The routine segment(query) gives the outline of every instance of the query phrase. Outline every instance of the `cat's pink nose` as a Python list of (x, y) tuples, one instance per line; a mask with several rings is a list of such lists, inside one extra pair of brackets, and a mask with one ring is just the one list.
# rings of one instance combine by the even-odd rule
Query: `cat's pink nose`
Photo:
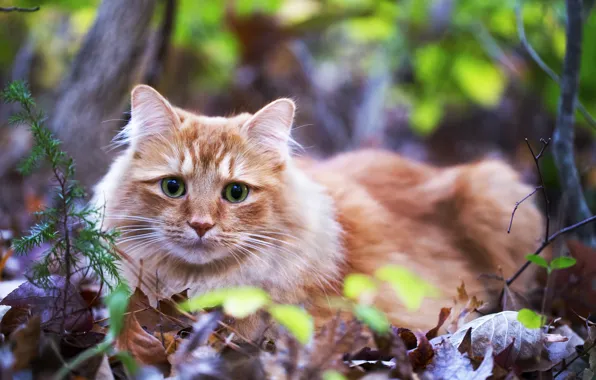
[(199, 237), (203, 237), (206, 233), (208, 231), (212, 228), (213, 228), (214, 224), (211, 218), (194, 218), (187, 224), (191, 225), (189, 226), (194, 229), (199, 236)]

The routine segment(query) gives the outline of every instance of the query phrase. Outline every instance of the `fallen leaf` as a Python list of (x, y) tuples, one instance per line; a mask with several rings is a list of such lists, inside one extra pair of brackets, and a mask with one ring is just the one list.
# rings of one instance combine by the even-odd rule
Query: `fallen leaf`
[(409, 351), (408, 354), (409, 359), (414, 371), (418, 371), (425, 368), (431, 361), (434, 356), (434, 350), (432, 345), (423, 333), (417, 331), (415, 334), (417, 338), (417, 347), (414, 349)]
[(468, 354), (469, 358), (473, 356), (471, 338), (472, 328), (468, 328), (464, 337), (462, 341), (458, 347), (458, 351), (463, 354)]
[(26, 307), (11, 307), (2, 318), (0, 322), (0, 332), (6, 336), (10, 335), (14, 331), (21, 326), (27, 323), (31, 315), (30, 313), (30, 309)]
[(122, 331), (117, 340), (116, 346), (120, 350), (128, 351), (139, 363), (149, 365), (162, 365), (169, 364), (167, 358), (166, 352), (160, 340), (150, 334), (142, 328), (134, 314), (128, 314), (125, 318), (125, 322)]
[(436, 379), (475, 380), (484, 380), (492, 375), (493, 361), (491, 346), (484, 354), (484, 359), (478, 369), (475, 371), (472, 363), (469, 358), (461, 354), (448, 339), (443, 338), (439, 344), (435, 345), (435, 354), (432, 361), (420, 375), (420, 378), (424, 380)]
[(437, 324), (433, 329), (429, 330), (426, 334), (427, 339), (431, 340), (431, 339), (435, 338), (438, 334), (439, 329), (441, 328), (451, 313), (451, 308), (442, 308), (440, 312), (439, 317)]
[(450, 322), (446, 328), (448, 332), (452, 333), (460, 329), (466, 322), (467, 317), (474, 311), (482, 306), (483, 302), (478, 300), (475, 296), (469, 297), (466, 290), (463, 280), (461, 284), (457, 289), (457, 295), (454, 300), (454, 306), (451, 311), (450, 318)]
[(93, 320), (92, 313), (87, 304), (72, 284), (66, 285), (64, 277), (54, 275), (49, 278), (48, 287), (44, 288), (35, 285), (29, 282), (25, 282), (5, 297), (0, 304), (15, 307), (30, 307), (32, 315), (39, 314), (41, 318), (41, 325), (45, 330), (49, 330), (57, 332), (62, 332), (62, 324), (65, 317), (64, 329), (68, 331), (77, 332), (83, 332), (90, 331), (93, 326)]
[(457, 347), (462, 343), (469, 329), (472, 328), (471, 337), (471, 349), (474, 357), (482, 357), (490, 345), (494, 350), (497, 356), (511, 345), (511, 360), (517, 364), (524, 371), (532, 371), (538, 368), (550, 368), (559, 362), (555, 356), (550, 361), (548, 348), (553, 344), (566, 344), (568, 338), (558, 334), (544, 334), (541, 329), (527, 329), (517, 320), (518, 312), (505, 311), (500, 313), (492, 314), (476, 319), (468, 323), (455, 333), (448, 337), (452, 344)]
[(38, 350), (41, 333), (41, 321), (39, 315), (35, 315), (30, 318), (27, 324), (23, 327), (14, 331), (10, 336), (10, 339), (14, 345), (13, 352), (15, 360), (12, 368), (17, 371), (27, 368), (30, 364), (32, 360), (38, 356)]

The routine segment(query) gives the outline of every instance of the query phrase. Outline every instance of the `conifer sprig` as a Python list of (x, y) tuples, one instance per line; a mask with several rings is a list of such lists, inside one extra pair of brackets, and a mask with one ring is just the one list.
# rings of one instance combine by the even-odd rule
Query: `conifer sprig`
[(66, 276), (68, 287), (72, 276), (79, 273), (84, 277), (91, 272), (109, 287), (120, 282), (117, 265), (117, 256), (114, 250), (117, 231), (102, 231), (99, 210), (82, 206), (86, 191), (74, 180), (75, 168), (74, 160), (61, 150), (61, 144), (44, 125), (45, 116), (41, 111), (37, 111), (35, 102), (26, 83), (21, 81), (16, 81), (9, 84), (0, 96), (7, 103), (19, 103), (23, 109), (8, 120), (10, 124), (28, 124), (33, 137), (33, 146), (29, 155), (18, 168), (25, 176), (42, 165), (50, 167), (56, 184), (53, 195), (52, 205), (37, 213), (40, 221), (30, 229), (29, 234), (13, 241), (13, 249), (18, 254), (26, 254), (36, 247), (48, 246), (39, 260), (32, 268), (28, 280), (43, 287), (49, 284), (49, 278), (54, 270)]

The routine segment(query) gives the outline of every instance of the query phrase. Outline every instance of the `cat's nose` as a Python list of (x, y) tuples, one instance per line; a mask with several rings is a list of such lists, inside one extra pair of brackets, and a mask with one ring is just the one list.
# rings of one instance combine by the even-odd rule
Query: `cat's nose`
[(191, 226), (190, 227), (194, 229), (199, 236), (199, 237), (203, 237), (206, 233), (208, 231), (215, 226), (211, 218), (193, 218), (187, 223)]

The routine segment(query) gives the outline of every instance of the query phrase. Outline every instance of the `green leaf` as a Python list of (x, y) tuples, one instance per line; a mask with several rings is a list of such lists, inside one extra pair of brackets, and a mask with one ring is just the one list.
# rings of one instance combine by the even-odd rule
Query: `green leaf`
[(519, 310), (517, 318), (518, 321), (523, 324), (526, 328), (530, 329), (534, 329), (541, 328), (545, 323), (545, 318), (539, 314), (529, 309), (525, 308), (520, 310)]
[(123, 326), (124, 314), (126, 312), (129, 301), (129, 292), (126, 286), (120, 285), (111, 293), (107, 296), (105, 302), (108, 308), (110, 319), (110, 332), (114, 338), (119, 335)]
[(271, 305), (268, 310), (271, 315), (277, 322), (285, 327), (300, 343), (304, 344), (308, 343), (312, 336), (314, 328), (313, 317), (300, 307), (293, 305)]
[(224, 312), (236, 318), (244, 318), (254, 313), (264, 306), (270, 303), (269, 295), (263, 290), (259, 288), (246, 287), (244, 288), (238, 288), (228, 294), (223, 304)]
[(325, 380), (345, 380), (347, 379), (344, 375), (337, 371), (333, 370), (326, 370), (322, 375), (322, 379)]
[(222, 306), (224, 302), (229, 291), (229, 289), (220, 289), (202, 294), (194, 297), (184, 302), (179, 305), (182, 309), (188, 312), (192, 312), (206, 309), (211, 308)]
[(344, 288), (343, 292), (345, 297), (358, 301), (364, 296), (370, 297), (374, 293), (377, 288), (376, 284), (371, 277), (363, 274), (349, 274), (344, 280)]
[(542, 257), (538, 255), (532, 254), (526, 256), (526, 259), (531, 262), (539, 266), (544, 268), (548, 268), (549, 266), (548, 262)]
[(384, 313), (375, 308), (371, 306), (361, 305), (354, 305), (354, 312), (356, 317), (370, 327), (371, 329), (379, 334), (386, 334), (389, 330), (390, 324), (387, 318)]
[(387, 282), (392, 286), (398, 297), (404, 304), (409, 311), (414, 311), (420, 308), (422, 302), (425, 297), (435, 297), (439, 295), (439, 290), (409, 270), (403, 267), (395, 265), (387, 265), (380, 268), (375, 272), (375, 276), (379, 279)]
[(221, 306), (223, 306), (224, 312), (231, 316), (238, 318), (243, 318), (253, 313), (270, 302), (269, 296), (264, 290), (254, 287), (238, 287), (234, 288), (220, 289), (205, 293), (196, 297), (191, 298), (180, 305), (181, 309), (191, 312)]
[(505, 87), (506, 81), (505, 75), (490, 61), (481, 59), (468, 55), (460, 55), (456, 57), (453, 66), (453, 75), (460, 88), (466, 96), (475, 102), (483, 106), (488, 107), (496, 106), (500, 100)]
[(435, 97), (428, 97), (417, 102), (413, 107), (411, 115), (411, 120), (414, 131), (423, 136), (428, 136), (434, 131), (442, 117), (443, 113), (443, 104)]
[(577, 261), (576, 260), (575, 258), (567, 256), (561, 256), (563, 257), (558, 257), (552, 260), (550, 264), (551, 269), (555, 270), (558, 269), (564, 269), (569, 268), (575, 265)]

